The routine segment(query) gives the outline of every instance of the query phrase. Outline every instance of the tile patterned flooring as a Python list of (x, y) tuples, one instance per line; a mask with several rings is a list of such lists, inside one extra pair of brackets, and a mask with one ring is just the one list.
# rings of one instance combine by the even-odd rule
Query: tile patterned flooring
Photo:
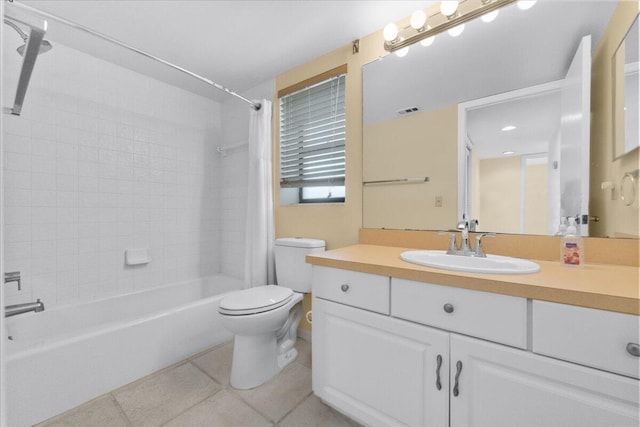
[(99, 397), (42, 423), (38, 427), (119, 427), (156, 426), (179, 427), (209, 426), (222, 427), (232, 426), (251, 427), (271, 426), (290, 427), (351, 427), (359, 425), (325, 405), (311, 391), (311, 344), (299, 339), (296, 345), (299, 353), (297, 359), (272, 380), (252, 390), (234, 390), (229, 384), (233, 346), (232, 342), (217, 346)]

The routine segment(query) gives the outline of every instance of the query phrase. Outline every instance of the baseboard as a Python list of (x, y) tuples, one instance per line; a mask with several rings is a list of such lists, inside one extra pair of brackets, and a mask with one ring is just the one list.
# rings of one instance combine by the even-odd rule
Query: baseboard
[(312, 342), (312, 332), (309, 330), (304, 330), (299, 328), (297, 332), (297, 336), (302, 339), (310, 343)]

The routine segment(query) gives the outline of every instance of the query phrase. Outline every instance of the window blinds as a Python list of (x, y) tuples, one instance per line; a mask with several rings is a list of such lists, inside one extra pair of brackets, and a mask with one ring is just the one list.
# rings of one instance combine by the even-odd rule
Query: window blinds
[(281, 187), (344, 186), (345, 171), (345, 73), (280, 98), (280, 178)]

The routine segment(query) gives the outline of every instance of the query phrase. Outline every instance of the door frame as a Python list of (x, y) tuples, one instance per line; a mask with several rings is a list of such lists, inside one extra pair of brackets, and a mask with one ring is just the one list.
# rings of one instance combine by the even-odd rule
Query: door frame
[(512, 100), (561, 90), (563, 83), (563, 79), (498, 94), (469, 101), (458, 104), (458, 145), (457, 149), (458, 163), (457, 219), (456, 222), (462, 220), (464, 213), (467, 218), (471, 218), (471, 212), (466, 212), (465, 202), (472, 196), (467, 195), (467, 155), (466, 151), (468, 145), (467, 141), (471, 142), (470, 146), (473, 147), (473, 143), (468, 136), (467, 131), (467, 114), (468, 110), (500, 103)]

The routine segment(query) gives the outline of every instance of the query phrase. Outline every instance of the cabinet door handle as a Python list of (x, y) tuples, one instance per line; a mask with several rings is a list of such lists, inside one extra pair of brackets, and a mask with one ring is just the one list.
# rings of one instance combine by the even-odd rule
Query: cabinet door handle
[(459, 361), (456, 364), (456, 370), (455, 381), (454, 385), (453, 392), (454, 397), (457, 397), (459, 394), (459, 377), (462, 370), (462, 363), (463, 362)]
[(442, 357), (441, 355), (437, 355), (437, 361), (436, 376), (437, 374), (436, 381), (436, 386), (437, 390), (441, 390), (442, 386), (441, 384), (440, 371), (442, 364)]
[(452, 313), (454, 310), (454, 306), (452, 304), (448, 303), (446, 303), (443, 307), (444, 311), (447, 313)]
[(343, 292), (347, 292), (349, 289), (349, 285), (347, 284), (343, 284), (341, 285), (341, 289)]
[(627, 344), (626, 349), (629, 354), (636, 357), (640, 357), (640, 345), (636, 343), (631, 343), (631, 342)]

